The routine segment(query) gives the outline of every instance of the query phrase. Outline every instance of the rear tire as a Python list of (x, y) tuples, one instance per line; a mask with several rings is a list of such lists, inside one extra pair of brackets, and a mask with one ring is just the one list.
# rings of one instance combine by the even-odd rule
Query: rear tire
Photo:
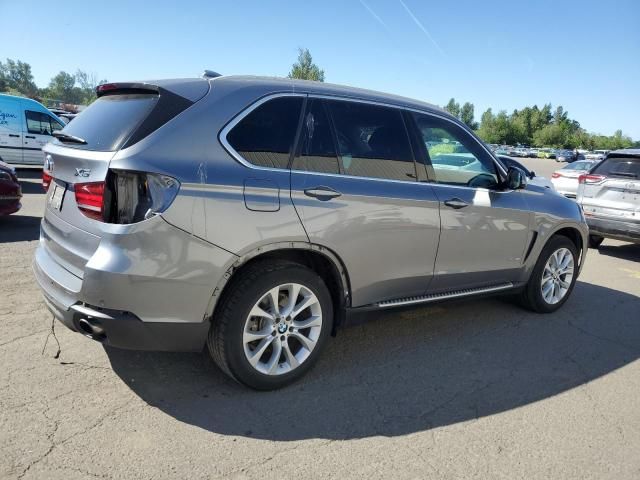
[(520, 300), (523, 306), (538, 313), (550, 313), (559, 309), (569, 297), (574, 287), (578, 272), (578, 254), (576, 246), (566, 236), (556, 235), (549, 240), (541, 252), (527, 284), (522, 292)]
[(240, 383), (257, 390), (273, 390), (286, 386), (306, 374), (316, 361), (332, 330), (333, 324), (333, 304), (329, 291), (321, 278), (311, 269), (296, 263), (285, 261), (258, 262), (248, 267), (232, 280), (214, 316), (207, 343), (210, 354), (216, 364), (228, 375)]
[(589, 247), (595, 249), (599, 248), (602, 243), (604, 239), (604, 237), (596, 235), (589, 235)]

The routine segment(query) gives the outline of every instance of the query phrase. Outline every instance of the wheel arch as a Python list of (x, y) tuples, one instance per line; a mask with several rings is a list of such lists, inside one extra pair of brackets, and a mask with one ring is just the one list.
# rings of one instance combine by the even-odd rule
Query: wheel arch
[(216, 307), (228, 293), (234, 279), (249, 266), (257, 262), (269, 260), (276, 261), (289, 261), (303, 265), (315, 271), (325, 282), (331, 294), (334, 305), (335, 318), (333, 330), (343, 322), (345, 308), (350, 306), (351, 296), (351, 288), (347, 270), (341, 259), (331, 250), (320, 245), (303, 242), (281, 242), (258, 247), (238, 257), (231, 263), (214, 289), (204, 319), (212, 320)]

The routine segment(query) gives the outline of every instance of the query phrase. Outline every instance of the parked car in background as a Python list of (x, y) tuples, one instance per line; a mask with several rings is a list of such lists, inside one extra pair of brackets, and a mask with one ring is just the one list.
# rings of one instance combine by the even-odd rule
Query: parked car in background
[(17, 212), (21, 207), (20, 201), (22, 197), (21, 187), (13, 167), (2, 161), (0, 161), (0, 216), (7, 215)]
[(558, 310), (570, 295), (582, 265), (588, 230), (577, 204), (544, 188), (528, 184), (521, 169), (506, 169), (464, 123), (434, 105), (386, 94), (318, 82), (252, 77), (219, 76), (215, 78), (108, 84), (98, 87), (98, 98), (43, 149), (48, 159), (48, 193), (34, 265), (35, 277), (54, 316), (72, 329), (105, 344), (123, 348), (202, 351), (206, 343), (213, 359), (226, 374), (249, 387), (265, 390), (281, 387), (305, 375), (346, 313), (404, 307), (472, 295), (517, 293), (524, 306), (542, 314)]
[(558, 192), (568, 197), (572, 198), (576, 198), (579, 183), (578, 180), (581, 174), (589, 171), (598, 161), (592, 160), (580, 160), (566, 165), (552, 174), (551, 181)]
[(526, 168), (523, 164), (516, 160), (512, 158), (507, 156), (499, 155), (498, 158), (507, 169), (513, 167), (521, 169), (526, 175), (530, 184), (540, 186), (554, 190), (554, 186), (550, 180), (542, 176), (538, 176), (535, 172)]
[(574, 151), (570, 150), (560, 150), (556, 151), (556, 161), (559, 162), (565, 162), (570, 163), (576, 160), (576, 156)]
[(537, 154), (538, 158), (543, 158), (552, 159), (556, 158), (556, 152), (554, 149), (548, 148), (543, 148), (539, 149)]
[(538, 156), (539, 149), (537, 148), (529, 148), (528, 151), (528, 157), (533, 158), (537, 158)]
[(74, 113), (64, 113), (59, 116), (61, 120), (63, 120), (65, 123), (66, 124), (73, 120), (78, 114)]
[(8, 95), (0, 94), (0, 160), (13, 164), (24, 164), (43, 165), (42, 147), (52, 139), (52, 131), (63, 129), (64, 123), (58, 117), (41, 104), (31, 99)]
[(594, 151), (586, 153), (584, 158), (596, 160), (600, 160), (604, 159), (609, 152), (609, 150), (594, 150)]
[(597, 247), (601, 244), (604, 238), (612, 238), (631, 242), (640, 243), (640, 149), (625, 149), (610, 152), (604, 160), (598, 163), (588, 172), (580, 176), (577, 201), (582, 207), (590, 230), (590, 246)]
[(512, 156), (521, 157), (528, 157), (528, 149), (525, 147), (520, 146), (515, 148), (512, 154)]

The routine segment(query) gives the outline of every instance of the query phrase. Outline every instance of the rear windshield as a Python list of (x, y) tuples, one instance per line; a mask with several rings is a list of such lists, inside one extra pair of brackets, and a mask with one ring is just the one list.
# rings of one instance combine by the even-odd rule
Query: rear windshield
[(593, 166), (595, 164), (592, 162), (578, 161), (567, 165), (562, 169), (567, 170), (587, 170)]
[(64, 127), (63, 132), (80, 138), (86, 141), (86, 145), (67, 142), (65, 146), (90, 150), (105, 151), (114, 151), (121, 147), (126, 140), (148, 115), (158, 102), (159, 96), (148, 94), (130, 94), (126, 95), (111, 95), (100, 97), (72, 121)]
[(609, 157), (595, 168), (591, 173), (613, 177), (626, 178), (640, 178), (640, 158), (634, 157)]

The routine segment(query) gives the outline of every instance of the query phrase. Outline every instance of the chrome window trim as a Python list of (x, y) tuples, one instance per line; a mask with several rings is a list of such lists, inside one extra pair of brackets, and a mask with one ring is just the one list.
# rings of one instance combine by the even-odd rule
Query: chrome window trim
[[(273, 167), (265, 167), (253, 164), (244, 159), (231, 145), (227, 138), (230, 131), (242, 120), (258, 107), (271, 100), (283, 97), (302, 97), (354, 102), (361, 103), (414, 112), (439, 118), (464, 129), (466, 128), (446, 117), (435, 112), (402, 106), (395, 104), (346, 96), (287, 92), (281, 92), (265, 95), (240, 112), (220, 130), (218, 137), (220, 142), (228, 153), (242, 165), (251, 169), (289, 173), (299, 173), (344, 178), (349, 178), (406, 184), (417, 184), (440, 185), (436, 182), (431, 181), (425, 182), (400, 180), (342, 174), (316, 172), (304, 170), (288, 169)], [(470, 135), (473, 140), (486, 152), (500, 171), (506, 176), (506, 171), (483, 143), (478, 141), (474, 136)], [(477, 190), (479, 187), (472, 187), (443, 184), (444, 185)]]

